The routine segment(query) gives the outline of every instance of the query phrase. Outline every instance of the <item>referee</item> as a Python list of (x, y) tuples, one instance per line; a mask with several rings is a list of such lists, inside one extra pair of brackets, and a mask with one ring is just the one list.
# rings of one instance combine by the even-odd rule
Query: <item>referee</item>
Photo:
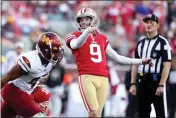
[[(139, 117), (150, 117), (151, 107), (152, 102), (153, 104), (156, 112), (156, 116), (159, 117), (167, 117), (167, 111), (166, 90), (166, 86), (165, 84), (168, 77), (169, 72), (171, 65), (171, 48), (167, 40), (163, 37), (158, 34), (159, 23), (158, 22), (158, 17), (153, 14), (150, 14), (143, 19), (146, 33), (146, 38), (144, 38), (138, 42), (136, 47), (135, 54), (135, 58), (152, 58), (152, 61), (153, 65), (140, 65), (138, 66), (134, 65), (132, 66), (131, 79), (131, 84), (129, 92), (133, 95), (136, 95), (137, 92), (138, 105), (139, 113)], [(136, 79), (136, 74), (137, 76), (137, 82)]]

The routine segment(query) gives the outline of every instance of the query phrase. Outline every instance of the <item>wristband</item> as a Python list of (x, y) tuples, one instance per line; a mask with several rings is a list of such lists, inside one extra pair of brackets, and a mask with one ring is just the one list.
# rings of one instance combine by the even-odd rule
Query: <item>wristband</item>
[(157, 87), (164, 87), (164, 85), (160, 85)]

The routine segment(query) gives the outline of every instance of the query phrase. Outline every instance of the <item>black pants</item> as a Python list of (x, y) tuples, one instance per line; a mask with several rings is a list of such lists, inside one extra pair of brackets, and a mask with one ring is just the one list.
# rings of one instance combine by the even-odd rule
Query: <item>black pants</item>
[(176, 84), (170, 84), (170, 85), (168, 93), (168, 99), (169, 97), (168, 101), (169, 105), (168, 104), (169, 108), (169, 117), (173, 118), (174, 116), (175, 118), (176, 108)]
[(128, 96), (128, 102), (129, 100), (128, 105), (126, 111), (126, 117), (137, 117), (138, 116), (138, 112), (137, 103), (138, 105), (137, 101), (137, 97), (132, 95), (129, 93)]
[(138, 75), (137, 96), (138, 103), (139, 117), (150, 117), (151, 108), (151, 104), (153, 103), (155, 110), (157, 118), (158, 117), (165, 117), (164, 106), (163, 95), (159, 96), (157, 96), (155, 95), (157, 87), (158, 87), (161, 76), (159, 75), (147, 74), (143, 74), (145, 75)]

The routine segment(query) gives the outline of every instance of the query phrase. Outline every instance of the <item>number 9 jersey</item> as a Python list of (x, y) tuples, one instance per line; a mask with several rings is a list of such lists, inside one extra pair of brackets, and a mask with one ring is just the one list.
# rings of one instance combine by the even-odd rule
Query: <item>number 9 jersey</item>
[(71, 49), (70, 45), (70, 41), (73, 39), (76, 39), (83, 33), (78, 31), (79, 32), (74, 32), (70, 34), (68, 34), (65, 38), (66, 45), (70, 48), (74, 56), (75, 60), (76, 61), (79, 74), (79, 75), (86, 74), (98, 75), (101, 76), (108, 77), (108, 72), (106, 60), (106, 48), (109, 43), (109, 41), (107, 37), (105, 35), (101, 34), (97, 36), (89, 35), (86, 40), (85, 42), (80, 48), (76, 49)]

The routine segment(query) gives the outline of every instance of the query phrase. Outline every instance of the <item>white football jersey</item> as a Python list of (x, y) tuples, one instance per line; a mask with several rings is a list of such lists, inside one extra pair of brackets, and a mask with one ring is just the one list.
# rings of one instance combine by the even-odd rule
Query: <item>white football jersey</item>
[(49, 62), (48, 65), (42, 65), (42, 63), (38, 54), (38, 52), (36, 49), (35, 51), (31, 51), (27, 53), (21, 55), (18, 61), (17, 62), (19, 65), (27, 74), (22, 76), (21, 77), (16, 79), (12, 81), (9, 81), (9, 83), (13, 83), (15, 86), (28, 93), (31, 94), (31, 93), (37, 86), (40, 82), (44, 81), (44, 77), (45, 79), (49, 74), (50, 70), (52, 69), (55, 64)]

